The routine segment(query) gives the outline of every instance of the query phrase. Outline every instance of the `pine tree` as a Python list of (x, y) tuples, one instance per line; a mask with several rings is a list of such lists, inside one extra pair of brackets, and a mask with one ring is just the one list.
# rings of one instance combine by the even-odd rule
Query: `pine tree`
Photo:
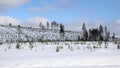
[(10, 28), (12, 25), (12, 23), (9, 23)]
[(60, 24), (60, 32), (61, 40), (64, 39), (64, 25), (62, 24)]
[(49, 29), (49, 22), (47, 22), (47, 29)]
[(105, 25), (105, 32), (107, 36), (107, 27)]
[(85, 24), (84, 22), (82, 27), (83, 33), (83, 38), (81, 39), (85, 40), (86, 39), (85, 35), (86, 37), (85, 33), (86, 35), (86, 29)]
[(91, 29), (89, 29), (89, 41), (91, 41), (92, 35)]
[(39, 23), (39, 28), (43, 29), (42, 28), (42, 22)]
[(88, 38), (88, 33), (86, 29), (85, 34), (85, 39), (87, 42)]
[(100, 32), (99, 36), (99, 40), (102, 41), (103, 41), (103, 28), (101, 24), (99, 27), (99, 34)]
[(83, 23), (82, 30), (86, 30), (85, 23)]
[(113, 41), (115, 41), (115, 34), (114, 32), (112, 37)]

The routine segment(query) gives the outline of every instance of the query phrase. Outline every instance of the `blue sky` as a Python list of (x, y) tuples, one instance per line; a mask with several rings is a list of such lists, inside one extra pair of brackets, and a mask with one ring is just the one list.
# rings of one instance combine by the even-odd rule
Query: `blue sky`
[(0, 24), (8, 24), (10, 22), (17, 25), (18, 24), (26, 25), (34, 26), (32, 25), (38, 26), (38, 25), (40, 21), (41, 20), (45, 22), (48, 21), (54, 21), (54, 20), (58, 22), (59, 23), (64, 23), (66, 28), (65, 29), (80, 31), (82, 26), (82, 25), (81, 21), (85, 21), (87, 28), (95, 28), (99, 26), (101, 23), (104, 26), (108, 26), (108, 28), (112, 33), (115, 32), (115, 33), (120, 35), (120, 0), (0, 0)]
[[(30, 1), (26, 3), (18, 6), (16, 7), (12, 7), (12, 6), (5, 10), (6, 11), (1, 10), (0, 15), (2, 15), (14, 17), (18, 19), (25, 20), (32, 17), (44, 17), (52, 21), (55, 20), (59, 22), (66, 23), (72, 22), (78, 20), (82, 19), (84, 18), (92, 21), (100, 19), (101, 20), (105, 20), (109, 22), (110, 22), (116, 19), (120, 18), (120, 0), (28, 0)], [(26, 0), (22, 0), (24, 1)]]

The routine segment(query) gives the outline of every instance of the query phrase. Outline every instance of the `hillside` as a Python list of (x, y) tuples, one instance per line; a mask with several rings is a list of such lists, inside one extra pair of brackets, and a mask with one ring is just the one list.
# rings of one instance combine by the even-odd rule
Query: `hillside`
[[(5, 25), (1, 25), (0, 28), (0, 41), (3, 42), (17, 42), (19, 40), (24, 42), (27, 41), (52, 41), (55, 40), (53, 41), (57, 40), (61, 40), (59, 29), (43, 29), (31, 27), (23, 27), (13, 26)], [(76, 40), (79, 38), (77, 37), (83, 35), (79, 32), (71, 31), (65, 31), (65, 37), (64, 35), (65, 40)]]

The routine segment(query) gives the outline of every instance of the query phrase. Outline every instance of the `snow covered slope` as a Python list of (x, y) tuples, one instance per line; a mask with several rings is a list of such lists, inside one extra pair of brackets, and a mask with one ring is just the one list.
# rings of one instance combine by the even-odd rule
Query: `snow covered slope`
[[(22, 41), (29, 41), (27, 40), (32, 41), (48, 40), (61, 40), (59, 33), (59, 30), (44, 29), (29, 27), (20, 27), (18, 28), (17, 26), (13, 26), (1, 25), (0, 28), (0, 41), (3, 42), (15, 42), (19, 40)], [(80, 32), (66, 31), (65, 32), (65, 39), (68, 40), (76, 40), (79, 38), (77, 37), (81, 35)]]

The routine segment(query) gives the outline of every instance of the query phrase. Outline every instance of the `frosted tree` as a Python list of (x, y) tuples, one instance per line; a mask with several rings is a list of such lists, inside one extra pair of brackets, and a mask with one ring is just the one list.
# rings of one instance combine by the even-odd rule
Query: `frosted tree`
[(47, 22), (47, 29), (49, 29), (49, 22)]
[(51, 22), (51, 29), (53, 29), (53, 22)]
[(105, 32), (107, 35), (107, 27), (105, 25)]
[(42, 28), (42, 22), (39, 23), (39, 28), (43, 29)]
[(82, 27), (83, 33), (83, 38), (81, 39), (85, 40), (86, 39), (85, 35), (86, 37), (86, 30), (87, 32), (85, 25), (85, 24), (84, 22)]
[(108, 40), (110, 35), (110, 31), (107, 31), (107, 26), (105, 26), (105, 38), (107, 42)]
[(115, 33), (113, 33), (112, 40), (115, 41)]
[(62, 24), (60, 24), (60, 34), (61, 40), (64, 40), (64, 25)]
[(12, 25), (12, 23), (9, 23), (10, 28)]

